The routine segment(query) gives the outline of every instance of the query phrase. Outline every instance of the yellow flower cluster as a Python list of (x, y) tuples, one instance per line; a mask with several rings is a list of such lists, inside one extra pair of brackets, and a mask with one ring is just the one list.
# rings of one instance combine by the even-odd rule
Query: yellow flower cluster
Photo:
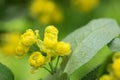
[(74, 0), (71, 2), (75, 4), (74, 5), (78, 6), (82, 12), (88, 12), (92, 10), (98, 6), (99, 2), (99, 0), (75, 0), (74, 2)]
[(41, 23), (46, 24), (50, 23), (57, 22), (57, 23), (62, 21), (63, 16), (62, 11), (58, 8), (57, 7), (55, 3), (53, 1), (49, 0), (33, 0), (30, 8), (31, 13), (33, 16), (34, 18), (36, 16), (39, 20)]
[(34, 32), (30, 29), (26, 30), (26, 32), (24, 34), (20, 36), (20, 39), (18, 44), (16, 48), (16, 54), (18, 58), (20, 58), (24, 56), (28, 51), (31, 46), (36, 42), (37, 38), (37, 37)]
[(17, 47), (16, 48), (16, 55), (21, 58), (22, 57), (25, 55), (33, 44), (37, 44), (37, 45), (39, 48), (39, 50), (32, 53), (29, 58), (29, 62), (31, 66), (35, 69), (38, 69), (39, 67), (43, 67), (43, 65), (49, 63), (52, 59), (53, 58), (57, 57), (58, 56), (65, 56), (69, 55), (71, 51), (71, 47), (70, 44), (62, 41), (59, 42), (58, 39), (58, 32), (57, 27), (56, 29), (53, 25), (49, 25), (51, 26), (46, 27), (44, 35), (44, 37), (43, 41), (39, 38), (39, 34), (38, 32), (40, 31), (36, 30), (34, 33), (31, 29), (29, 29), (22, 35), (21, 36)]
[(48, 53), (46, 54), (52, 57), (61, 56), (69, 55), (71, 51), (70, 47), (71, 47), (69, 43), (61, 42), (63, 41), (58, 42), (58, 31), (55, 27), (51, 25), (52, 26), (48, 26), (45, 30), (44, 39), (42, 43), (42, 41), (38, 41), (38, 44), (41, 50), (42, 51), (46, 53)]
[(58, 39), (58, 30), (53, 26), (48, 26), (45, 30), (44, 38), (44, 42), (45, 46), (49, 48), (53, 48), (57, 43)]
[(113, 58), (113, 62), (110, 67), (109, 65), (110, 68), (111, 66), (111, 70), (110, 70), (108, 75), (104, 75), (99, 79), (102, 80), (120, 80), (120, 53), (118, 52), (114, 54)]

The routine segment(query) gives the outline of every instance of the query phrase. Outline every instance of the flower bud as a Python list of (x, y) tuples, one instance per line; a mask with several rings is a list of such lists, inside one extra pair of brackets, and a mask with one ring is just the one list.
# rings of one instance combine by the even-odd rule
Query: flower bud
[(71, 51), (71, 47), (69, 43), (62, 42), (58, 42), (57, 44), (56, 51), (60, 56), (69, 55)]
[(46, 26), (45, 33), (50, 33), (56, 36), (58, 35), (58, 31), (57, 28), (52, 25), (51, 25), (47, 27)]
[(112, 77), (113, 76), (108, 75), (104, 75), (98, 80), (113, 80)]
[(16, 53), (17, 57), (22, 57), (28, 52), (29, 48), (30, 47), (26, 47), (22, 45), (18, 45), (16, 48)]
[(46, 47), (50, 48), (54, 48), (56, 46), (57, 42), (57, 36), (54, 35), (50, 33), (46, 33), (44, 39), (44, 43)]
[(26, 46), (31, 46), (35, 43), (37, 38), (33, 31), (30, 29), (28, 29), (21, 37), (21, 43)]
[(29, 62), (32, 67), (38, 68), (44, 65), (45, 63), (45, 57), (39, 52), (33, 52), (31, 56), (29, 58)]
[(120, 79), (120, 58), (115, 60), (114, 61), (112, 65), (113, 71), (116, 77)]

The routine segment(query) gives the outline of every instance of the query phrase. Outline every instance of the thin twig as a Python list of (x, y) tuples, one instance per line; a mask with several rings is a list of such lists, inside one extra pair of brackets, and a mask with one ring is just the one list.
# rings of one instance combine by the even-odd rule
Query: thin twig
[(54, 69), (55, 73), (59, 62), (60, 56), (58, 56), (57, 61), (55, 67), (55, 71)]
[(43, 67), (44, 69), (48, 71), (52, 76), (53, 74), (53, 72), (46, 67)]
[(50, 61), (49, 65), (52, 72), (54, 73), (54, 70), (52, 65)]

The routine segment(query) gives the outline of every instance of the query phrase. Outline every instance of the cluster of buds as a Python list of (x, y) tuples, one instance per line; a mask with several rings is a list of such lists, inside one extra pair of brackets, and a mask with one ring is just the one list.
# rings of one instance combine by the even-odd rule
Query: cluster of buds
[(89, 12), (96, 8), (98, 6), (99, 2), (99, 0), (72, 0), (72, 4), (76, 5), (80, 10), (81, 11), (85, 13)]
[(45, 24), (54, 23), (52, 22), (58, 23), (62, 21), (63, 15), (62, 11), (59, 9), (55, 3), (56, 2), (54, 2), (51, 0), (33, 0), (30, 8), (31, 14), (34, 16), (32, 17), (37, 17), (40, 22), (44, 24)]
[(120, 80), (120, 53), (118, 52), (116, 53), (115, 53), (112, 60), (113, 60), (113, 63), (109, 64), (108, 69), (109, 74), (104, 75), (99, 79), (102, 80)]
[(30, 56), (29, 58), (29, 62), (32, 67), (32, 69), (35, 69), (33, 70), (40, 68), (38, 67), (42, 67), (46, 64), (51, 62), (53, 58), (60, 56), (65, 56), (69, 55), (71, 51), (71, 47), (70, 44), (62, 41), (59, 42), (58, 39), (58, 31), (56, 27), (55, 29), (55, 27), (51, 25), (51, 26), (46, 27), (44, 35), (44, 39), (42, 41), (39, 36), (39, 34), (38, 32), (40, 31), (36, 30), (35, 32), (30, 29), (26, 30), (26, 31), (23, 35), (22, 34), (20, 39), (18, 45), (16, 48), (16, 55), (21, 58), (22, 57), (28, 52), (31, 46), (33, 46), (33, 44), (38, 44), (36, 45), (40, 48), (39, 49), (38, 51), (34, 51)]
[(49, 26), (45, 29), (44, 40), (43, 41), (39, 40), (38, 43), (38, 45), (42, 52), (43, 51), (44, 53), (48, 53), (46, 54), (52, 57), (61, 56), (69, 55), (70, 51), (71, 52), (70, 48), (70, 44), (62, 41), (58, 42), (58, 30), (53, 26)]
[(37, 38), (37, 37), (34, 32), (30, 29), (26, 30), (26, 31), (22, 36), (21, 34), (20, 39), (16, 48), (16, 54), (18, 58), (22, 58), (28, 51), (31, 46), (36, 42)]

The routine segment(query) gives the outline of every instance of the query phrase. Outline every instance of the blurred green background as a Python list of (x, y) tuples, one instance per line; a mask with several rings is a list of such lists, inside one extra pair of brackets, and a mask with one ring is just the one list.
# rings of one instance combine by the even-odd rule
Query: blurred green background
[[(8, 66), (13, 72), (15, 76), (15, 80), (37, 80), (37, 79), (45, 77), (49, 73), (43, 69), (42, 68), (38, 70), (39, 71), (35, 74), (31, 74), (30, 71), (30, 67), (28, 63), (28, 56), (25, 57), (21, 60), (17, 60), (13, 54), (15, 53), (14, 51), (19, 35), (26, 31), (25, 30), (30, 28), (34, 30), (39, 29), (41, 37), (43, 37), (44, 29), (46, 26), (51, 25), (55, 25), (59, 30), (59, 40), (61, 40), (70, 33), (76, 29), (81, 27), (89, 22), (90, 20), (100, 18), (112, 18), (116, 20), (117, 20), (118, 24), (120, 24), (120, 0), (0, 0), (0, 62)], [(45, 5), (41, 4), (43, 1)], [(40, 11), (40, 8), (42, 8), (44, 9)]]

